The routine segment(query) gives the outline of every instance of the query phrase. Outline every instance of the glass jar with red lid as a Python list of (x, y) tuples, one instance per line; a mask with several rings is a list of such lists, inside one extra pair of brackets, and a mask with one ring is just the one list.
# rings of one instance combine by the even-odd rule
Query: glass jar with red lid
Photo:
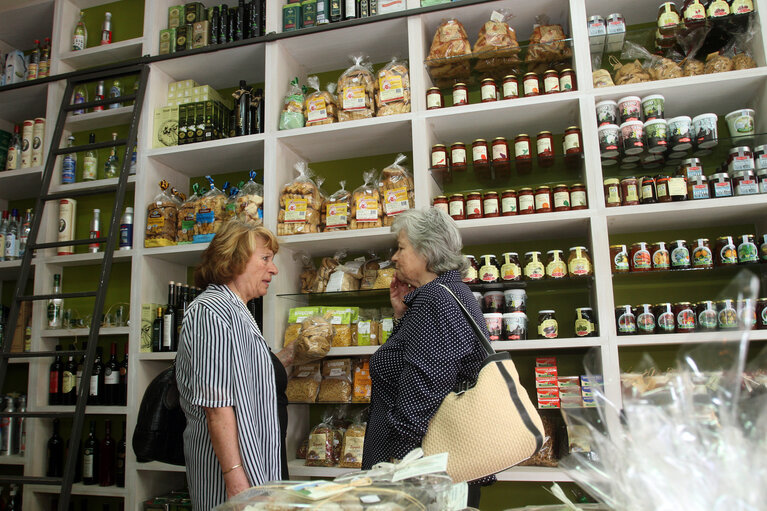
[(669, 270), (671, 266), (670, 254), (666, 246), (666, 242), (659, 241), (652, 244), (651, 252), (652, 260), (653, 270)]
[(449, 215), (449, 209), (448, 200), (446, 196), (437, 196), (433, 198), (432, 207), (439, 209), (443, 211)]
[(427, 110), (439, 109), (444, 107), (444, 100), (441, 91), (438, 87), (432, 87), (427, 90), (426, 98), (427, 102)]
[(525, 187), (519, 190), (518, 195), (518, 214), (523, 215), (527, 214), (531, 214), (535, 212), (535, 204), (534, 193), (532, 188)]
[(479, 283), (479, 266), (476, 259), (473, 255), (464, 255), (468, 262), (468, 268), (462, 280), (465, 284), (474, 284)]
[(517, 203), (517, 192), (512, 189), (503, 191), (501, 197), (501, 212), (502, 216), (510, 216), (517, 215), (518, 210)]
[(523, 89), (524, 97), (536, 96), (540, 95), (540, 86), (539, 79), (536, 73), (531, 72), (526, 74), (523, 79)]
[(492, 145), (492, 160), (494, 164), (509, 164), (509, 147), (507, 142), (504, 137), (498, 137), (493, 140)]
[(619, 179), (615, 178), (608, 178), (604, 180), (604, 189), (605, 203), (606, 207), (613, 207), (620, 206), (622, 201), (621, 198), (621, 188)]
[(450, 164), (452, 169), (457, 170), (464, 170), (467, 168), (466, 145), (462, 142), (454, 142), (450, 148)]
[(537, 136), (536, 142), (537, 150), (537, 159), (539, 167), (551, 167), (554, 163), (553, 135), (548, 131), (542, 131)]
[(691, 333), (695, 331), (697, 322), (696, 319), (696, 312), (691, 303), (689, 302), (680, 302), (673, 305), (676, 326), (675, 331), (677, 333)]
[(630, 267), (630, 271), (635, 272), (646, 272), (652, 270), (652, 258), (647, 242), (638, 242), (633, 244), (632, 244), (629, 257)]
[(469, 219), (477, 219), (483, 217), (483, 208), (482, 197), (481, 193), (477, 192), (471, 192), (466, 195), (466, 217)]
[(480, 166), (487, 166), (489, 163), (489, 157), (488, 145), (485, 139), (476, 139), (472, 144), (472, 148), (473, 164), (475, 167)]
[(497, 87), (494, 78), (486, 78), (481, 81), (480, 86), (481, 102), (493, 102), (497, 100)]
[(449, 214), (453, 220), (465, 220), (465, 200), (463, 194), (452, 194), (449, 199)]
[(541, 186), (536, 188), (534, 196), (535, 206), (535, 212), (539, 213), (552, 212), (552, 199), (551, 188), (547, 186)]
[(519, 89), (517, 77), (513, 75), (506, 75), (503, 80), (502, 91), (502, 95), (503, 99), (513, 99), (519, 97)]
[(545, 71), (543, 75), (544, 94), (548, 94), (556, 93), (560, 92), (559, 75), (556, 70), (551, 69)]
[(452, 95), (453, 101), (453, 106), (465, 105), (469, 105), (468, 92), (467, 87), (465, 83), (457, 83), (453, 85), (453, 91)]
[(553, 201), (554, 211), (567, 211), (571, 209), (570, 200), (570, 192), (568, 187), (564, 184), (559, 184), (554, 187), (553, 192)]
[(499, 200), (498, 193), (494, 191), (490, 191), (483, 194), (483, 209), (484, 217), (487, 218), (496, 217), (500, 216), (499, 205)]
[(570, 194), (571, 210), (578, 210), (587, 209), (588, 205), (587, 199), (586, 188), (584, 184), (580, 183), (575, 183), (570, 188)]

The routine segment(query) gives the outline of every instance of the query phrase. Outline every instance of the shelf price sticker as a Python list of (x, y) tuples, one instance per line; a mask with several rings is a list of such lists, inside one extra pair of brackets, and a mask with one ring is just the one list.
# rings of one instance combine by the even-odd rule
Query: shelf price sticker
[(343, 110), (347, 111), (362, 110), (366, 108), (366, 92), (364, 86), (350, 86), (348, 87), (344, 87), (343, 92)]
[(379, 78), (380, 101), (385, 104), (389, 102), (403, 100), (404, 98), (404, 90), (402, 82), (402, 77), (398, 76), (387, 76)]
[(326, 227), (330, 228), (339, 227), (346, 227), (348, 224), (348, 207), (346, 203), (331, 203), (326, 205)]
[(286, 205), (284, 222), (289, 223), (305, 222), (306, 221), (308, 201), (305, 199), (289, 199)]
[(365, 197), (357, 200), (356, 219), (359, 222), (374, 222), (379, 220), (379, 207), (377, 198), (371, 197)]
[(406, 187), (397, 188), (385, 191), (385, 211), (387, 215), (392, 215), (403, 212), (409, 208), (408, 192)]
[(326, 103), (324, 97), (317, 97), (309, 100), (307, 109), (308, 111), (307, 115), (308, 119), (308, 122), (317, 122), (326, 120), (328, 117)]

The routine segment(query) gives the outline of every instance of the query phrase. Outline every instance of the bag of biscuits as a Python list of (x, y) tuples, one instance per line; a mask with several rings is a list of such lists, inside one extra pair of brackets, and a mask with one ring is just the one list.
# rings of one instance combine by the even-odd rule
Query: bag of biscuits
[(311, 257), (306, 251), (301, 250), (294, 253), (293, 255), (293, 259), (302, 264), (302, 269), (299, 276), (301, 284), (301, 293), (307, 294), (313, 292), (318, 276), (318, 270)]
[(342, 74), (338, 81), (337, 92), (339, 96), (338, 103), (338, 118), (340, 122), (374, 117), (376, 113), (375, 99), (377, 94), (378, 83), (376, 79), (371, 66), (363, 55), (356, 55), (351, 57), (354, 64)]
[(406, 210), (414, 208), (414, 184), (412, 175), (409, 172), (402, 164), (408, 158), (402, 154), (398, 154), (394, 162), (389, 166), (383, 169), (379, 178), (379, 186), (384, 213), (383, 226), (391, 226), (396, 215)]
[(508, 21), (513, 17), (510, 12), (503, 10), (497, 10), (492, 13), (489, 21), (485, 22), (481, 28), (473, 50), (474, 56), (478, 58), (475, 67), (477, 71), (496, 73), (500, 78), (506, 74), (516, 71), (516, 67), (520, 62), (518, 55), (520, 51), (515, 32), (509, 25)]
[(341, 188), (328, 197), (324, 207), (324, 224), (323, 232), (348, 230), (351, 212), (352, 193), (345, 189), (346, 180), (339, 181)]
[(327, 318), (323, 316), (316, 315), (308, 317), (301, 322), (301, 327), (296, 341), (295, 352), (295, 359), (297, 363), (305, 363), (323, 358), (327, 355), (331, 347), (332, 340), (334, 333), (334, 327)]
[(164, 180), (159, 183), (161, 190), (147, 206), (147, 211), (144, 247), (155, 247), (175, 245), (177, 242), (177, 218), (179, 203), (178, 199), (168, 192), (170, 184)]
[(284, 336), (283, 347), (287, 346), (294, 342), (298, 337), (304, 320), (310, 317), (321, 315), (322, 307), (294, 307), (289, 310), (288, 321)]
[[(531, 64), (528, 71), (541, 73), (549, 68), (556, 67), (555, 62), (572, 58), (572, 50), (570, 41), (567, 40), (564, 30), (561, 25), (550, 25), (547, 16), (543, 15), (538, 17), (538, 22), (535, 26), (529, 44), (525, 62)], [(538, 65), (540, 68), (534, 66), (532, 65)]]
[(222, 189), (222, 190), (228, 197), (226, 202), (224, 206), (225, 215), (224, 216), (224, 221), (228, 221), (237, 217), (237, 197), (241, 191), (238, 187), (234, 186), (229, 187), (229, 183), (227, 181)]
[(350, 224), (351, 229), (359, 229), (383, 227), (382, 215), (381, 198), (378, 185), (376, 181), (377, 173), (376, 169), (371, 169), (363, 173), (364, 184), (353, 191), (352, 198), (352, 212)]
[(223, 192), (216, 187), (212, 176), (205, 176), (208, 180), (210, 184), (210, 190), (196, 201), (196, 220), (195, 231), (193, 239), (194, 243), (206, 243), (211, 241), (223, 223), (226, 213), (225, 209), (227, 200)]
[(288, 91), (284, 99), (283, 109), (280, 116), (279, 125), (279, 130), (285, 130), (305, 127), (304, 109), (304, 88), (298, 84), (298, 78), (294, 78), (289, 85)]
[(322, 307), (321, 311), (323, 316), (330, 316), (330, 321), (334, 328), (334, 333), (331, 344), (332, 347), (346, 347), (351, 346), (355, 332), (353, 332), (353, 325), (357, 322), (359, 314), (359, 308), (355, 307)]
[(408, 66), (406, 61), (402, 61), (394, 58), (378, 72), (378, 91), (376, 98), (377, 116), (384, 116), (411, 112), (411, 97)]
[(465, 28), (457, 19), (451, 18), (442, 21), (434, 36), (426, 62), (429, 73), (436, 86), (443, 87), (453, 83), (468, 80), (471, 72), (469, 58), (471, 54), (471, 46)]
[(306, 162), (300, 161), (294, 166), (299, 175), (292, 181), (284, 186), (280, 198), (280, 209), (278, 214), (277, 235), (281, 236), (286, 235), (314, 233), (320, 232), (320, 211), (322, 200), (318, 187), (312, 179), (312, 173)]
[(338, 122), (336, 100), (335, 96), (331, 91), (335, 91), (335, 84), (329, 84), (327, 92), (320, 89), (320, 82), (318, 76), (311, 76), (307, 78), (307, 85), (309, 89), (314, 91), (307, 95), (304, 104), (304, 115), (306, 119), (306, 126), (311, 126), (329, 124)]
[(196, 222), (196, 202), (204, 193), (197, 182), (192, 185), (192, 195), (178, 208), (177, 221), (177, 243), (180, 245), (193, 243), (193, 239)]
[(263, 222), (263, 195), (264, 197), (263, 185), (255, 181), (257, 175), (256, 171), (251, 170), (249, 173), (250, 180), (242, 185), (235, 199), (236, 203), (236, 213), (238, 217), (244, 220), (253, 222), (260, 226)]

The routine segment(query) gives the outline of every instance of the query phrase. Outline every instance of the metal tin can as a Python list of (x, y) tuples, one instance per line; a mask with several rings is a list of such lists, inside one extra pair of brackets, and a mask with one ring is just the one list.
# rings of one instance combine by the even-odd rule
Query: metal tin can
[(32, 156), (32, 145), (34, 134), (34, 120), (25, 120), (23, 124), (22, 135), (22, 148), (19, 168), (28, 168), (31, 166)]
[[(59, 221), (57, 241), (61, 242), (74, 240), (74, 236), (76, 212), (76, 199), (59, 199)], [(74, 246), (63, 246), (58, 248), (57, 255), (70, 255), (74, 253)]]
[(43, 155), (43, 147), (45, 136), (45, 125), (46, 121), (45, 118), (35, 118), (34, 123), (32, 143), (31, 162), (31, 166), (34, 167), (40, 166), (44, 164)]

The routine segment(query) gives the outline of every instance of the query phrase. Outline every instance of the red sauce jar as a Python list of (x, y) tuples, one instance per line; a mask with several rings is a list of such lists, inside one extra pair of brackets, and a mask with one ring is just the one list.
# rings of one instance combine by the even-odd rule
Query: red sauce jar
[(559, 184), (554, 187), (553, 192), (553, 199), (554, 211), (567, 211), (571, 209), (571, 203), (570, 192), (566, 184)]
[(517, 77), (513, 75), (506, 75), (503, 80), (502, 91), (502, 95), (503, 99), (513, 99), (519, 97), (519, 89)]
[(696, 312), (691, 303), (689, 302), (682, 302), (674, 304), (673, 309), (676, 325), (675, 332), (680, 333), (691, 333), (695, 331), (696, 327)]
[(450, 162), (453, 169), (461, 170), (465, 170), (467, 168), (466, 147), (463, 142), (456, 142), (451, 145), (450, 152)]
[(444, 107), (444, 99), (442, 95), (441, 90), (437, 87), (432, 87), (427, 90), (426, 98), (427, 106), (427, 110), (439, 109)]
[(494, 79), (490, 78), (486, 78), (481, 81), (480, 89), (481, 97), (481, 102), (492, 102), (497, 100), (497, 87)]
[(536, 189), (534, 195), (535, 209), (535, 213), (543, 213), (552, 211), (552, 196), (550, 187), (546, 186), (541, 186)]
[(640, 242), (632, 244), (629, 257), (630, 271), (635, 272), (646, 272), (652, 270), (652, 257), (647, 243), (643, 242)]
[(539, 79), (536, 73), (530, 73), (525, 74), (523, 81), (523, 89), (524, 97), (529, 97), (536, 96), (540, 95), (540, 86)]
[(566, 92), (573, 91), (577, 90), (577, 83), (575, 74), (574, 70), (570, 69), (565, 69), (560, 73), (559, 80), (559, 88), (560, 92)]
[(575, 183), (570, 188), (570, 196), (571, 210), (578, 210), (587, 209), (588, 205), (587, 201), (587, 197), (585, 185), (580, 183)]
[(518, 210), (517, 201), (517, 194), (515, 190), (507, 190), (502, 192), (501, 199), (501, 212), (502, 216), (510, 216), (517, 215)]
[(556, 93), (560, 92), (559, 75), (556, 70), (546, 70), (543, 75), (544, 93), (549, 94)]
[(469, 104), (468, 95), (468, 91), (467, 87), (465, 83), (456, 83), (453, 87), (453, 106), (464, 105)]
[(498, 137), (493, 140), (492, 145), (492, 159), (493, 163), (509, 163), (509, 147), (507, 142), (504, 137)]
[(553, 137), (550, 131), (542, 131), (537, 136), (537, 159), (539, 167), (551, 167), (554, 163)]
[(446, 169), (448, 166), (447, 149), (445, 145), (441, 144), (437, 144), (432, 147), (431, 154), (431, 169)]
[(568, 157), (579, 157), (583, 154), (581, 132), (580, 127), (572, 126), (565, 130), (563, 141), (563, 152)]
[(625, 178), (621, 179), (620, 184), (621, 188), (622, 202), (622, 206), (639, 205), (639, 190), (637, 178), (633, 176), (630, 176)]
[(485, 218), (496, 217), (500, 216), (499, 207), (499, 200), (498, 193), (494, 191), (489, 191), (491, 192), (486, 192), (483, 196), (483, 210)]
[(524, 162), (522, 163), (530, 162), (532, 158), (531, 141), (529, 135), (525, 134), (520, 134), (515, 137), (514, 143), (515, 153), (515, 159), (517, 163)]
[(483, 217), (483, 206), (482, 195), (478, 192), (471, 192), (466, 195), (466, 218), (471, 219), (477, 219)]
[(449, 211), (448, 200), (446, 196), (438, 196), (433, 198), (432, 205), (434, 208), (439, 209), (443, 211), (449, 215)]
[(606, 207), (615, 207), (621, 205), (621, 190), (620, 181), (616, 178), (609, 178), (604, 180), (604, 194)]
[(476, 139), (472, 144), (472, 150), (473, 162), (474, 166), (485, 166), (489, 164), (488, 153), (488, 145), (485, 139)]
[(463, 194), (454, 194), (450, 196), (449, 203), (449, 215), (455, 220), (465, 220), (465, 203)]
[(527, 214), (531, 214), (535, 212), (535, 205), (534, 194), (532, 188), (526, 188), (519, 189), (518, 198), (518, 214), (523, 215)]

